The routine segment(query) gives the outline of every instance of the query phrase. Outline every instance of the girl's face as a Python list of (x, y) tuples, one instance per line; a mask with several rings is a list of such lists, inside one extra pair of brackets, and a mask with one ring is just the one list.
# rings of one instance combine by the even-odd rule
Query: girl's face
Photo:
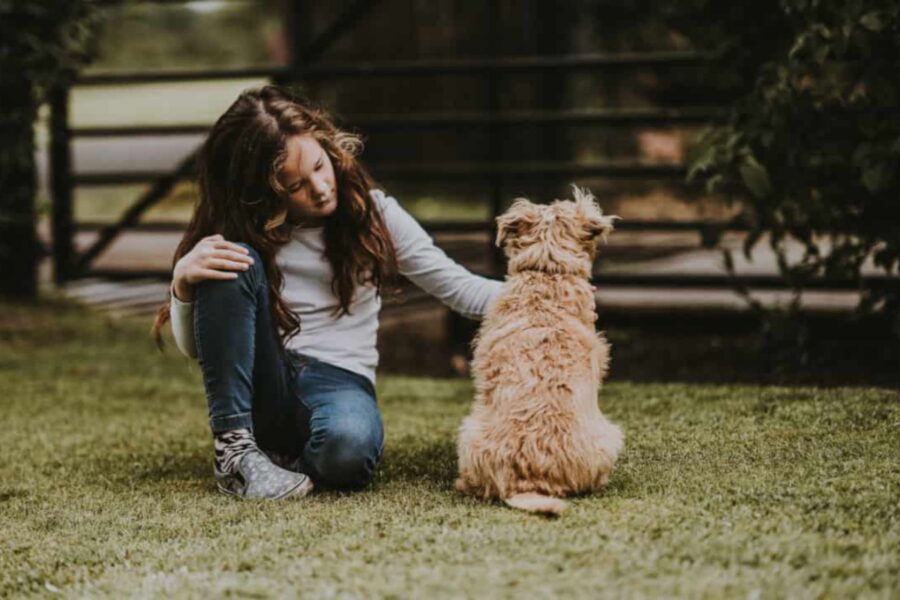
[(333, 166), (328, 155), (316, 139), (308, 135), (297, 135), (286, 140), (286, 157), (279, 175), (279, 181), (286, 191), (289, 204), (289, 220), (308, 226), (323, 224), (325, 218), (332, 214), (337, 206), (337, 192)]

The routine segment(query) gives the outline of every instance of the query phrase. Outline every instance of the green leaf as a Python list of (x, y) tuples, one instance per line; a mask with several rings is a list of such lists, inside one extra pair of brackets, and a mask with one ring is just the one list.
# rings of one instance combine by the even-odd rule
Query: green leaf
[(744, 134), (739, 132), (729, 135), (726, 141), (725, 146), (727, 152), (733, 153), (738, 146), (743, 140)]
[(866, 189), (872, 193), (876, 193), (889, 187), (891, 183), (892, 177), (890, 170), (885, 163), (877, 163), (864, 169), (861, 180)]
[(716, 159), (716, 148), (711, 145), (704, 147), (695, 160), (691, 164), (687, 176), (687, 181), (692, 182), (697, 177), (714, 166)]
[(880, 12), (878, 11), (873, 11), (861, 16), (860, 23), (869, 30), (877, 32), (885, 28), (885, 22)]
[(719, 173), (714, 175), (705, 181), (705, 187), (706, 193), (710, 194), (714, 193), (724, 184), (726, 179), (723, 174)]
[(750, 192), (758, 199), (762, 199), (771, 194), (771, 186), (768, 174), (765, 168), (757, 161), (753, 155), (747, 155), (739, 167), (739, 171), (743, 182)]

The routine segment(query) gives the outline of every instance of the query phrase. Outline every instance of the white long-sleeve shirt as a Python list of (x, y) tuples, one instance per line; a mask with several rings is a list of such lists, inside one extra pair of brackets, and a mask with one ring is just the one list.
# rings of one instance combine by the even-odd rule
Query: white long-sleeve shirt
[[(363, 375), (374, 383), (378, 357), (376, 342), (381, 301), (372, 285), (357, 286), (350, 308), (350, 314), (334, 317), (339, 302), (331, 289), (333, 270), (324, 255), (324, 227), (295, 228), (289, 242), (279, 250), (276, 260), (284, 275), (283, 297), (287, 304), (300, 318), (301, 332), (288, 341), (287, 348)], [(426, 292), (436, 297), (452, 309), (469, 318), (478, 318), (485, 314), (490, 304), (500, 293), (502, 282), (475, 275), (445, 255), (410, 214), (402, 208), (397, 201), (380, 190), (372, 190), (370, 194), (381, 211), (395, 248), (400, 273)], [(171, 324), (177, 347), (187, 356), (197, 358), (193, 326), (193, 304), (178, 300), (173, 294), (171, 301)]]

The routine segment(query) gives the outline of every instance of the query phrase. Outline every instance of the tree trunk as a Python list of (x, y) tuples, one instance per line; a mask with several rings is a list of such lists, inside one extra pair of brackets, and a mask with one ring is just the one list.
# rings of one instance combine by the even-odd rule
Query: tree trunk
[(35, 199), (36, 185), (36, 170), (34, 158), (35, 145), (33, 127), (36, 115), (33, 105), (31, 81), (19, 74), (3, 73), (2, 80), (4, 92), (0, 96), (0, 180), (0, 294), (22, 299), (35, 298), (37, 289), (36, 265), (37, 251)]

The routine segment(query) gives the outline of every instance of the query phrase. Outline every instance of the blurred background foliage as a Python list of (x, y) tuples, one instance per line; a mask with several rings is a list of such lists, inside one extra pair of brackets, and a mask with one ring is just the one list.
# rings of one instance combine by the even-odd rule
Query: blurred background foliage
[(87, 71), (121, 70), (126, 71), (153, 69), (202, 68), (219, 69), (261, 66), (286, 63), (286, 50), (280, 46), (282, 23), (282, 2), (266, 1), (203, 0), (183, 3), (168, 3), (125, 1), (107, 5), (104, 10), (104, 30), (98, 41), (99, 50), (97, 58)]
[(40, 108), (54, 88), (68, 86), (75, 78), (80, 68), (90, 60), (96, 51), (95, 43), (100, 20), (94, 3), (80, 0), (40, 0), (25, 2), (14, 0), (0, 0), (0, 265), (0, 294), (29, 297), (36, 293), (37, 284), (35, 266), (39, 251), (35, 231), (36, 217), (35, 204), (36, 188), (35, 139), (33, 127)]
[[(900, 4), (891, 0), (785, 0), (736, 4), (694, 0), (680, 3), (669, 13), (690, 38), (704, 44), (714, 44), (723, 53), (716, 72), (733, 73), (740, 93), (731, 105), (728, 124), (705, 131), (695, 149), (689, 177), (703, 181), (709, 190), (736, 189), (735, 199), (740, 201), (754, 228), (744, 242), (745, 255), (764, 237), (778, 256), (779, 270), (795, 291), (795, 301), (787, 310), (795, 312), (800, 293), (811, 278), (822, 276), (860, 280), (863, 266), (870, 263), (885, 274), (897, 275), (900, 256), (900, 110)], [(896, 286), (865, 291), (860, 308), (864, 312), (876, 307), (893, 316), (894, 335), (900, 336), (900, 305)], [(803, 243), (803, 256), (789, 260), (785, 247), (789, 239)], [(804, 332), (795, 325), (786, 327), (789, 337), (802, 338)], [(772, 322), (789, 323), (780, 317)]]

